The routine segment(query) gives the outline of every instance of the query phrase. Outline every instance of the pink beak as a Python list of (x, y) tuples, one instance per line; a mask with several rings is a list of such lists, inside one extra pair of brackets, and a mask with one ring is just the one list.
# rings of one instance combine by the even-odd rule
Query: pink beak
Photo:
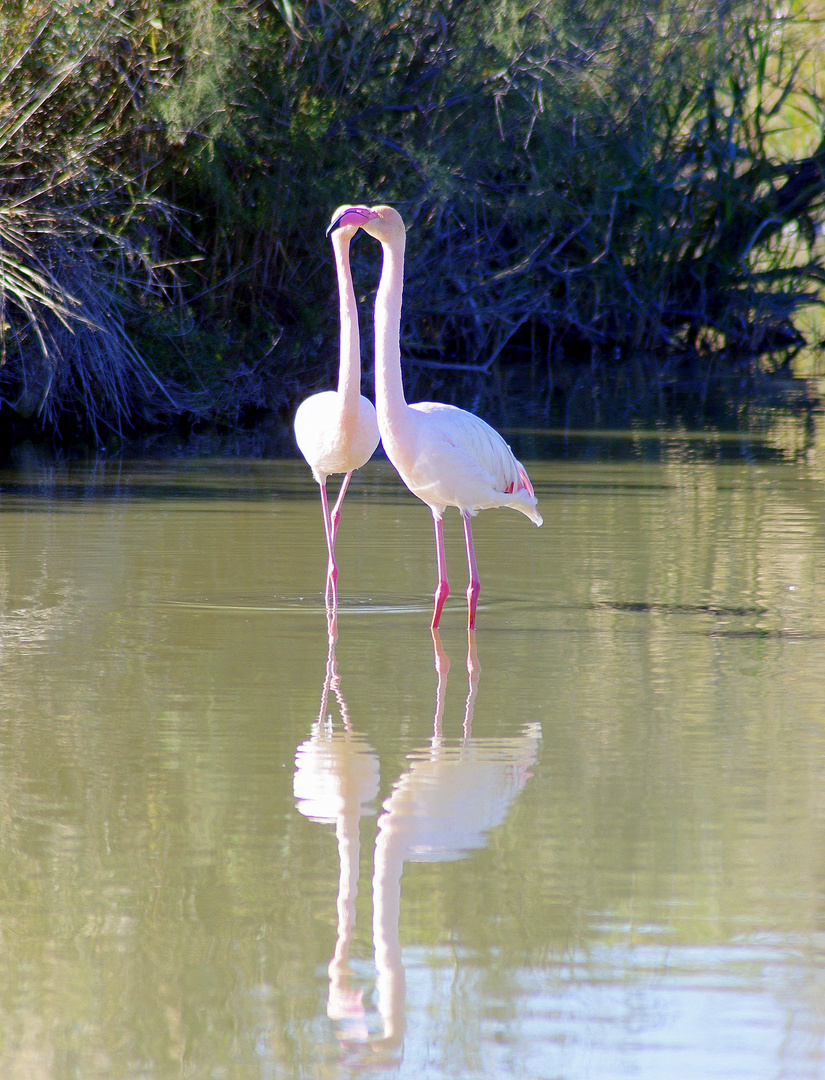
[(346, 210), (337, 218), (331, 223), (326, 231), (326, 236), (328, 236), (337, 228), (349, 225), (361, 226), (367, 221), (374, 219), (378, 216), (376, 212), (364, 207), (351, 207)]

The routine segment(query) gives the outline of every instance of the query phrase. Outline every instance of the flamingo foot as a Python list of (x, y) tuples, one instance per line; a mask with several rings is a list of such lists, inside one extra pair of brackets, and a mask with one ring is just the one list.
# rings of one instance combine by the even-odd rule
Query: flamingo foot
[(468, 612), (468, 622), (467, 627), (469, 631), (475, 631), (476, 614), (478, 597), (480, 593), (480, 584), (477, 580), (471, 582), (467, 590)]
[(435, 590), (434, 599), (434, 609), (433, 618), (431, 624), (431, 629), (435, 631), (438, 627), (445, 601), (449, 595), (449, 583), (445, 580), (441, 580)]

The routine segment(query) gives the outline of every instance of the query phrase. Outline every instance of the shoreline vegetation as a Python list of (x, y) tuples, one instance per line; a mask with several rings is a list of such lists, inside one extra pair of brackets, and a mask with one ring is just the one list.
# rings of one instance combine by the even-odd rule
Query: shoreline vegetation
[[(102, 446), (145, 437), (269, 430), (277, 443), (301, 398), (333, 384), (337, 373), (337, 310), (326, 224), (340, 202), (390, 203), (400, 209), (410, 230), (402, 335), (408, 396), (453, 401), (499, 424), (574, 427), (674, 421), (733, 425), (750, 409), (812, 410), (818, 403), (815, 376), (825, 335), (819, 314), (825, 270), (825, 77), (814, 61), (822, 53), (824, 4), (795, 2), (777, 8), (764, 0), (557, 0), (386, 4), (383, 0), (295, 2), (288, 0), (96, 0), (80, 6), (66, 0), (0, 1), (0, 430), (5, 451), (22, 438)], [(365, 392), (371, 393), (372, 304), (379, 267), (371, 247), (352, 245), (365, 357)]]

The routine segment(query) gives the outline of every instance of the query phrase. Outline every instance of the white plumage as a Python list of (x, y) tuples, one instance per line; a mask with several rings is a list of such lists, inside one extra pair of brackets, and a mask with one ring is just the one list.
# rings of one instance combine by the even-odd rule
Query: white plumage
[[(349, 246), (361, 222), (357, 208), (347, 208), (347, 212), (336, 211), (330, 230), (335, 258), (339, 295), (340, 329), (340, 349), (338, 390), (318, 393), (303, 401), (295, 414), (294, 429), (298, 447), (310, 466), (315, 481), (319, 484), (328, 554), (328, 564), (325, 599), (334, 609), (337, 604), (337, 566), (335, 560), (335, 542), (342, 503), (353, 471), (365, 465), (377, 447), (379, 439), (375, 408), (360, 392), (360, 339), (357, 310), (349, 261)], [(337, 500), (330, 514), (325, 484), (329, 475), (344, 473)]]
[(363, 466), (371, 457), (377, 447), (379, 437), (374, 406), (367, 398), (359, 395), (354, 419), (343, 409), (340, 391), (329, 390), (315, 394), (301, 403), (295, 415), (294, 428), (297, 443), (302, 454), (309, 464), (316, 482), (323, 486), (330, 475), (350, 473)]
[(519, 510), (540, 526), (543, 520), (536, 509), (536, 499), (526, 471), (499, 433), (479, 417), (448, 404), (421, 401), (408, 407), (422, 419), (412, 418), (409, 430), (414, 434), (415, 445), (405, 442), (403, 457), (396, 448), (395, 456), (402, 458), (403, 478), (409, 489), (434, 510), (443, 513), (446, 508), (452, 506), (472, 515), (483, 509), (507, 507)]
[[(375, 366), (377, 419), (384, 450), (408, 488), (430, 507), (434, 520), (438, 577), (431, 627), (438, 627), (443, 605), (449, 592), (443, 538), (442, 518), (446, 507), (455, 506), (462, 515), (469, 568), (468, 603), (468, 628), (474, 630), (479, 586), (470, 519), (481, 509), (508, 507), (520, 511), (538, 525), (542, 524), (533, 488), (526, 471), (499, 434), (479, 417), (451, 405), (427, 402), (408, 405), (404, 397), (400, 357), (400, 326), (406, 229), (399, 213), (389, 206), (377, 206), (367, 210), (359, 208), (361, 227), (382, 244), (383, 266), (375, 306)], [(354, 220), (347, 207), (342, 209), (330, 228)]]

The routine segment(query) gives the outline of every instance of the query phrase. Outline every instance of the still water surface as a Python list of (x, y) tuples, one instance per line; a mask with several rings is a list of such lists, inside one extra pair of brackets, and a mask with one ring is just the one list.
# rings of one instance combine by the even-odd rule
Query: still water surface
[(428, 631), (435, 572), (430, 515), (378, 460), (353, 481), (339, 532), (340, 604), (337, 640), (329, 641), (322, 600), (326, 557), (316, 488), (303, 462), (186, 461), (19, 467), (0, 477), (0, 1076), (15, 1078), (296, 1078), (371, 1076), (552, 1080), (825, 1078), (825, 475), (815, 458), (784, 461), (761, 448), (678, 437), (608, 449), (595, 441), (530, 467), (546, 524), (538, 530), (516, 513), (482, 513), (474, 526), (482, 589), (475, 641), (465, 635), (463, 548), (457, 514), (445, 519), (453, 591), (436, 641)]

